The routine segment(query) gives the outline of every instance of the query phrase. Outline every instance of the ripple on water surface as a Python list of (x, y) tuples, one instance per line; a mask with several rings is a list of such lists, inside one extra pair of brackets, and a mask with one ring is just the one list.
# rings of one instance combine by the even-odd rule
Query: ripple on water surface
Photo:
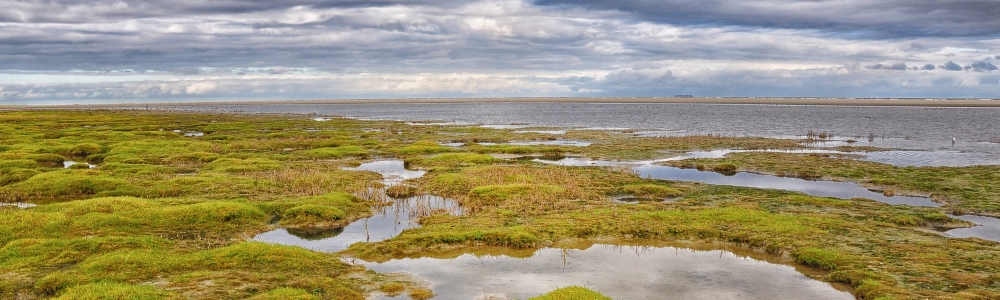
[(791, 266), (774, 264), (720, 250), (706, 251), (668, 247), (628, 247), (604, 245), (596, 245), (583, 250), (547, 248), (539, 250), (528, 258), (516, 258), (505, 256), (478, 257), (470, 254), (465, 254), (453, 259), (418, 258), (393, 260), (381, 263), (364, 263), (366, 267), (378, 272), (406, 272), (431, 281), (431, 289), (443, 299), (481, 299), (485, 294), (510, 298), (525, 299), (568, 285), (584, 286), (616, 299), (855, 299), (851, 294), (836, 289), (827, 283), (808, 278)]

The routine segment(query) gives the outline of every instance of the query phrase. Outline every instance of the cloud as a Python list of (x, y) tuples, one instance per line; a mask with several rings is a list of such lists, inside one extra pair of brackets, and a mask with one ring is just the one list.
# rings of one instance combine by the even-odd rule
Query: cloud
[(197, 95), (209, 93), (216, 90), (217, 86), (214, 82), (199, 82), (190, 85), (185, 88), (186, 94), (193, 95)]
[[(872, 96), (886, 91), (932, 85), (938, 69), (979, 71), (951, 73), (955, 81), (932, 92), (985, 95), (996, 92), (996, 86), (975, 84), (996, 66), (986, 61), (1000, 54), (1000, 39), (993, 35), (994, 17), (979, 21), (965, 14), (940, 22), (941, 15), (968, 11), (962, 4), (948, 7), (922, 0), (891, 0), (884, 6), (858, 0), (794, 1), (660, 1), (626, 0), (617, 2), (492, 0), (336, 1), (300, 0), (285, 2), (247, 0), (144, 2), (109, 0), (63, 0), (41, 1), (0, 0), (0, 99), (79, 99), (84, 102), (99, 99), (152, 99), (295, 98), (514, 95), (710, 95), (771, 94)], [(884, 18), (866, 18), (866, 8)], [(908, 16), (904, 11), (927, 14)]]
[(194, 67), (182, 67), (178, 68), (174, 68), (172, 71), (173, 73), (181, 75), (194, 75), (202, 73), (200, 72), (202, 71), (198, 68)]
[(622, 0), (614, 1), (592, 0), (536, 0), (535, 4), (559, 8), (579, 8), (626, 12), (644, 20), (673, 24), (700, 26), (714, 24), (770, 28), (797, 29), (812, 29), (839, 34), (879, 37), (910, 37), (933, 36), (943, 37), (966, 36), (995, 36), (1000, 30), (1000, 20), (994, 16), (1000, 15), (1000, 5), (990, 0), (974, 0), (961, 2), (929, 0), (885, 0), (881, 1), (849, 0), (804, 1), (790, 0), (723, 0), (701, 1), (675, 0)]
[(945, 70), (952, 71), (962, 71), (963, 69), (961, 66), (951, 61), (949, 61), (943, 65), (939, 66), (941, 68)]
[(908, 69), (905, 63), (886, 64), (882, 64), (880, 63), (872, 65), (864, 66), (869, 69), (875, 69), (890, 70), (903, 71), (908, 70)]
[(970, 69), (977, 72), (991, 72), (998, 69), (997, 66), (996, 66), (989, 62), (985, 61), (979, 61), (981, 62), (976, 62), (972, 64), (965, 69)]

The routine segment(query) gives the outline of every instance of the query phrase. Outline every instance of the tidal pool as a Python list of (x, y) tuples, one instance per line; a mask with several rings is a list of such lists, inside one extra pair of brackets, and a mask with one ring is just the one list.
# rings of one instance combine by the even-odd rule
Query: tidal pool
[(973, 237), (1000, 242), (1000, 219), (990, 217), (970, 215), (963, 215), (959, 216), (955, 215), (948, 215), (950, 217), (975, 223), (977, 226), (966, 228), (961, 228), (949, 230), (945, 233), (951, 236), (963, 238), (968, 237)]
[(593, 143), (585, 141), (569, 140), (552, 140), (550, 141), (533, 141), (511, 142), (507, 144), (514, 145), (542, 145), (563, 146), (567, 146), (584, 147), (588, 146)]
[[(550, 140), (548, 141), (516, 141), (505, 143), (486, 142), (470, 143), (468, 144), (476, 144), (485, 146), (508, 145), (528, 146), (537, 145), (560, 146), (564, 146), (585, 147), (593, 144), (592, 142), (573, 140)], [(451, 142), (447, 143), (439, 143), (440, 145), (454, 147), (458, 147), (466, 145), (466, 143), (460, 142)]]
[(814, 273), (819, 271), (809, 268), (776, 264), (723, 250), (695, 250), (686, 248), (595, 245), (582, 250), (572, 249), (545, 248), (524, 259), (507, 256), (479, 256), (464, 254), (452, 259), (420, 258), (408, 258), (376, 263), (358, 261), (370, 269), (381, 273), (405, 272), (430, 281), (432, 291), (442, 299), (482, 299), (487, 297), (515, 299), (525, 299), (543, 294), (554, 289), (571, 285), (585, 286), (615, 299), (855, 299), (852, 295), (829, 284), (809, 278), (800, 272)]
[(858, 160), (883, 163), (901, 167), (910, 166), (939, 166), (960, 167), (976, 165), (993, 165), (1000, 164), (1000, 157), (987, 154), (942, 150), (928, 151), (906, 150), (869, 151), (859, 152), (848, 152), (824, 149), (805, 149), (783, 150), (779, 149), (745, 150), (722, 149), (707, 151), (691, 151), (679, 156), (661, 160), (662, 161), (674, 161), (704, 158), (711, 159), (722, 158), (731, 153), (760, 152), (805, 154), (831, 154), (848, 155)]
[(28, 203), (20, 202), (14, 202), (12, 203), (0, 203), (0, 207), (15, 207), (21, 209), (25, 209), (32, 208), (37, 206), (37, 204)]
[(498, 129), (520, 129), (530, 127), (532, 126), (525, 124), (487, 124), (485, 125), (480, 125), (479, 127), (485, 128)]
[(74, 165), (79, 164), (84, 164), (88, 165), (89, 168), (95, 168), (96, 166), (97, 165), (86, 163), (87, 162), (68, 161), (68, 160), (63, 162), (64, 168), (69, 168)]
[(545, 134), (562, 135), (567, 133), (567, 131), (565, 130), (518, 130), (512, 132), (517, 133), (534, 133)]
[(374, 216), (356, 221), (344, 227), (321, 230), (306, 230), (281, 228), (259, 234), (252, 240), (269, 243), (302, 247), (308, 249), (325, 252), (337, 252), (345, 249), (350, 245), (357, 242), (379, 242), (396, 236), (406, 229), (418, 227), (417, 220), (421, 217), (436, 213), (447, 213), (460, 216), (463, 212), (456, 202), (452, 200), (432, 195), (422, 195), (398, 200), (391, 205), (375, 208)]
[(394, 185), (399, 184), (404, 180), (422, 177), (427, 171), (415, 170), (407, 170), (403, 160), (391, 159), (389, 160), (382, 160), (364, 163), (357, 167), (345, 167), (344, 170), (363, 171), (369, 171), (379, 173), (383, 178), (383, 182), (387, 185)]
[(849, 182), (817, 181), (740, 172), (733, 175), (725, 175), (715, 172), (656, 165), (652, 161), (640, 162), (617, 162), (590, 160), (575, 158), (567, 158), (556, 161), (537, 159), (535, 161), (546, 163), (570, 166), (628, 166), (642, 178), (698, 182), (711, 184), (761, 188), (777, 189), (800, 192), (816, 196), (846, 199), (857, 198), (866, 198), (889, 204), (902, 204), (916, 206), (927, 206), (936, 207), (941, 205), (927, 198), (907, 196), (886, 196), (881, 193), (874, 192), (854, 183)]

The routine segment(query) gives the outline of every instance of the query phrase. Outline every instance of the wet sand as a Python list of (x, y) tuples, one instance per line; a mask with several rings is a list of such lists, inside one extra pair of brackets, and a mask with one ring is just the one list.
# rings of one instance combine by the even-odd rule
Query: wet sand
[(207, 106), (230, 105), (275, 104), (380, 104), (403, 103), (479, 103), (502, 102), (547, 102), (570, 103), (690, 103), (713, 104), (759, 104), (782, 105), (823, 105), (846, 106), (909, 106), (932, 107), (1000, 107), (1000, 99), (983, 100), (961, 99), (898, 99), (876, 98), (869, 99), (857, 98), (715, 98), (625, 97), (592, 98), (584, 97), (521, 97), (517, 98), (411, 98), (389, 99), (354, 99), (332, 100), (294, 100), (248, 101), (192, 102), (101, 104), (57, 105), (0, 105), (0, 109), (88, 109), (134, 107), (148, 107), (167, 108), (173, 106)]

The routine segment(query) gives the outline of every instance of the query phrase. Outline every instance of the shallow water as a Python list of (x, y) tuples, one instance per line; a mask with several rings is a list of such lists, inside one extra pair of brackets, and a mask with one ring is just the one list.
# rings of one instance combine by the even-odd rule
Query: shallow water
[[(660, 131), (651, 135), (670, 135), (719, 134), (729, 136), (794, 137), (805, 135), (807, 131), (826, 132), (836, 137), (846, 137), (857, 140), (856, 146), (870, 145), (880, 147), (919, 150), (941, 150), (1000, 155), (1000, 126), (996, 126), (996, 120), (1000, 120), (1000, 108), (881, 107), (770, 105), (737, 105), (669, 103), (657, 104), (585, 103), (422, 103), (418, 104), (331, 104), (301, 105), (261, 104), (175, 107), (182, 110), (270, 113), (289, 113), (335, 115), (359, 119), (402, 120), (406, 121), (427, 120), (446, 121), (442, 124), (522, 124), (537, 127), (568, 128), (607, 130), (625, 130)], [(868, 142), (869, 134), (879, 137)], [(951, 144), (951, 137), (956, 137), (956, 145)]]
[(567, 133), (567, 131), (565, 130), (518, 130), (512, 132), (517, 133), (536, 133), (543, 134), (562, 135)]
[(972, 222), (978, 225), (974, 227), (953, 229), (946, 232), (946, 234), (957, 237), (965, 238), (966, 237), (973, 237), (1000, 242), (1000, 219), (982, 216), (968, 215), (957, 216), (955, 215), (948, 215), (950, 217), (967, 221)]
[(89, 168), (94, 168), (97, 166), (95, 165), (84, 162), (68, 161), (68, 160), (63, 162), (64, 168), (69, 168), (74, 165), (79, 164), (87, 164)]
[(567, 146), (584, 147), (588, 146), (592, 144), (592, 142), (572, 140), (553, 140), (549, 141), (529, 141), (511, 142), (507, 144), (514, 145), (540, 145), (563, 146)]
[(396, 236), (406, 229), (418, 227), (417, 221), (420, 217), (429, 215), (433, 213), (445, 212), (456, 215), (464, 213), (455, 201), (432, 195), (424, 195), (398, 200), (393, 205), (377, 208), (374, 216), (353, 222), (345, 227), (335, 228), (319, 231), (306, 231), (282, 228), (259, 234), (252, 240), (270, 243), (302, 247), (308, 249), (326, 252), (336, 252), (345, 249), (350, 245), (357, 242), (379, 242)]
[(488, 124), (486, 125), (480, 125), (479, 127), (485, 128), (500, 129), (519, 129), (531, 127), (530, 125), (518, 124)]
[(982, 153), (973, 153), (943, 150), (927, 151), (894, 150), (882, 151), (851, 152), (823, 149), (804, 149), (784, 150), (778, 149), (744, 150), (723, 149), (708, 151), (691, 151), (682, 155), (662, 160), (663, 161), (673, 161), (702, 158), (721, 158), (731, 153), (760, 152), (808, 154), (835, 154), (850, 155), (858, 160), (882, 163), (903, 167), (908, 166), (941, 166), (960, 167), (981, 164), (1000, 164), (1000, 156)]
[(26, 209), (35, 207), (38, 205), (36, 204), (20, 202), (15, 202), (13, 203), (0, 203), (0, 207), (14, 207), (22, 209)]
[[(564, 146), (585, 147), (593, 144), (592, 142), (573, 140), (551, 140), (547, 141), (516, 141), (505, 143), (486, 142), (470, 143), (468, 144), (476, 144), (485, 146), (508, 145), (517, 145), (522, 146), (539, 145), (560, 146)], [(466, 143), (458, 142), (452, 142), (448, 143), (439, 143), (440, 145), (454, 147), (458, 147), (466, 145)]]
[(477, 299), (486, 295), (525, 299), (543, 294), (554, 289), (571, 285), (585, 286), (615, 299), (855, 299), (851, 294), (836, 289), (829, 284), (808, 278), (791, 266), (774, 264), (721, 250), (707, 251), (668, 247), (628, 247), (604, 245), (595, 245), (584, 250), (548, 248), (539, 250), (528, 258), (516, 258), (505, 256), (477, 256), (465, 254), (453, 259), (422, 258), (393, 260), (382, 263), (363, 263), (367, 267), (378, 272), (406, 272), (430, 281), (432, 290), (442, 299)]
[(880, 193), (874, 192), (854, 183), (848, 182), (817, 181), (740, 172), (729, 176), (714, 172), (655, 165), (651, 162), (617, 162), (589, 160), (576, 158), (567, 158), (557, 161), (537, 159), (534, 161), (569, 166), (623, 166), (630, 167), (643, 178), (698, 182), (711, 184), (786, 190), (800, 192), (815, 196), (841, 198), (839, 199), (866, 198), (889, 204), (903, 204), (915, 206), (927, 206), (936, 207), (941, 205), (927, 198), (906, 196), (896, 196), (888, 197)]
[(402, 181), (422, 177), (427, 171), (415, 170), (407, 170), (403, 160), (389, 159), (363, 163), (358, 167), (345, 167), (344, 170), (363, 171), (369, 171), (379, 173), (383, 178), (383, 182), (387, 185), (393, 185), (400, 184)]
[(423, 121), (421, 122), (405, 122), (405, 124), (413, 126), (462, 126), (475, 125), (478, 123), (471, 122), (459, 121), (437, 122), (427, 122)]

